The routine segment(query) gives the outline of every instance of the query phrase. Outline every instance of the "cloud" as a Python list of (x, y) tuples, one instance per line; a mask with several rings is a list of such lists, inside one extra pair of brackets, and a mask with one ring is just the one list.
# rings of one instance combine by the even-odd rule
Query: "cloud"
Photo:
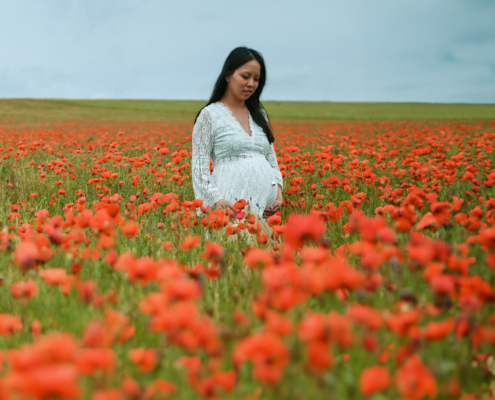
[(399, 101), (495, 102), (494, 78), (495, 66), (495, 2), (488, 0), (377, 0), (372, 3), (366, 0), (309, 0), (302, 2), (291, 0), (255, 0), (245, 3), (222, 0), (183, 0), (179, 2), (116, 0), (47, 0), (43, 2), (31, 0), (4, 3), (0, 21), (0, 35), (15, 39), (4, 41), (3, 56), (0, 60), (0, 97), (15, 97), (208, 99), (226, 55), (236, 46), (246, 45), (262, 52), (267, 64), (268, 80), (264, 100)]

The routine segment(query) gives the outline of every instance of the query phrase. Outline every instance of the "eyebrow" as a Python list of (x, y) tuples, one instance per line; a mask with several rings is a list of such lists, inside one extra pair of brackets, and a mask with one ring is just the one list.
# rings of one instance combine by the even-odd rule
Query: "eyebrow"
[[(247, 71), (243, 71), (240, 73), (246, 73), (250, 75), (251, 73)], [(259, 77), (261, 75), (259, 74), (254, 75)]]

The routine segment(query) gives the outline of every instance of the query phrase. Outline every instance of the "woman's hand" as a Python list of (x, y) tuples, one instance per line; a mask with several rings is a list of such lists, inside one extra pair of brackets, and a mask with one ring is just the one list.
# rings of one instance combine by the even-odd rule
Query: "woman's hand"
[(237, 212), (234, 208), (234, 204), (224, 199), (221, 199), (214, 204), (214, 207), (217, 209), (223, 209), (228, 208), (234, 212), (236, 213)]
[(276, 214), (280, 209), (283, 203), (282, 188), (279, 184), (278, 187), (278, 193), (276, 199), (265, 209), (264, 214), (269, 217)]

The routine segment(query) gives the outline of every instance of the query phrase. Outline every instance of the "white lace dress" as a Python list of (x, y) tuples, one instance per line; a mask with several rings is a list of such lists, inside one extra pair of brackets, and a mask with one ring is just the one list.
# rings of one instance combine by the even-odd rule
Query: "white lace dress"
[[(246, 132), (227, 106), (220, 102), (215, 102), (204, 108), (199, 115), (193, 129), (192, 138), (192, 181), (195, 198), (204, 200), (203, 206), (213, 206), (217, 201), (224, 199), (233, 203), (241, 199), (248, 201), (251, 209), (261, 216), (265, 209), (276, 199), (279, 183), (283, 188), (283, 179), (278, 164), (273, 144), (270, 144), (262, 128), (256, 124), (249, 113), (249, 124), (252, 136)], [(210, 175), (210, 157), (212, 158), (213, 171)]]

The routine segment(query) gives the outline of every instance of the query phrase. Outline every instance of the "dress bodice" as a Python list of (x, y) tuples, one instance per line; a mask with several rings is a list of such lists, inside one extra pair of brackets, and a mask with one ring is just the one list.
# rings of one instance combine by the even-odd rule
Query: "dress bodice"
[(216, 102), (206, 108), (209, 113), (213, 123), (212, 127), (214, 136), (214, 144), (211, 156), (215, 167), (215, 160), (220, 160), (229, 157), (233, 157), (250, 154), (259, 154), (264, 155), (268, 152), (270, 145), (266, 136), (262, 128), (257, 125), (249, 113), (249, 123), (251, 135), (247, 133), (233, 114), (227, 107), (220, 102)]

